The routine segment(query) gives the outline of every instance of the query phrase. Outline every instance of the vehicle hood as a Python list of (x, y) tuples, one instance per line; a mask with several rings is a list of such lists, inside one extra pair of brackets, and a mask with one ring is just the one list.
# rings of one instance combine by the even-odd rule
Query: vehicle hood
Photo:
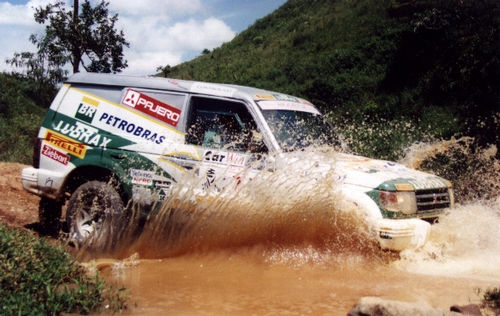
[(337, 182), (362, 187), (366, 189), (372, 189), (397, 190), (403, 187), (407, 190), (417, 190), (450, 187), (451, 183), (444, 179), (432, 174), (415, 170), (394, 162), (369, 158), (350, 154), (338, 153), (330, 153), (326, 154), (322, 153), (302, 152), (300, 153), (287, 153), (282, 156), (283, 161), (277, 164), (282, 167), (289, 168), (295, 171), (306, 177), (318, 177), (320, 174), (324, 176), (334, 177)]

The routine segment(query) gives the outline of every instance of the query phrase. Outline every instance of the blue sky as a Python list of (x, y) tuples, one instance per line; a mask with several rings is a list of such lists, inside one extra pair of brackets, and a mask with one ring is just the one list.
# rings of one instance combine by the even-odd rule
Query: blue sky
[[(204, 48), (212, 49), (232, 39), (239, 33), (251, 25), (258, 19), (269, 14), (286, 2), (286, 0), (133, 0), (110, 0), (110, 11), (119, 15), (119, 21), (118, 28), (123, 30), (127, 39), (130, 43), (130, 48), (125, 49), (125, 57), (128, 61), (129, 67), (123, 72), (127, 74), (145, 75), (154, 73), (157, 66), (169, 64), (174, 65), (191, 59), (199, 55)], [(14, 52), (29, 51), (36, 50), (28, 41), (30, 34), (37, 33), (43, 34), (43, 27), (35, 23), (33, 19), (33, 8), (45, 5), (52, 0), (0, 0), (0, 33), (2, 37), (2, 45), (0, 45), (0, 71), (9, 70), (4, 60), (13, 56)], [(73, 0), (65, 0), (69, 5)]]

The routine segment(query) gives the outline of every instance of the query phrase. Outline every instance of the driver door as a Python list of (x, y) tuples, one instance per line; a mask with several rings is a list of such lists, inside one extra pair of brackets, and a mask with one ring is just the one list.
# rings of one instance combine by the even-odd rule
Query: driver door
[(257, 126), (252, 116), (244, 103), (220, 99), (200, 97), (191, 97), (189, 117), (187, 123), (186, 143), (199, 146), (201, 159), (198, 170), (201, 181), (201, 186), (204, 191), (214, 190), (219, 192), (228, 187), (235, 187), (240, 183), (250, 161), (267, 150), (260, 138), (260, 142), (255, 140), (257, 134)]

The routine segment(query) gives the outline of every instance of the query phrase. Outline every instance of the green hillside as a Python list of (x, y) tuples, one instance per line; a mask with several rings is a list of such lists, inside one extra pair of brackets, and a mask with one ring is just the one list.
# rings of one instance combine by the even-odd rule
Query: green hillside
[[(309, 99), (330, 115), (339, 127), (361, 153), (396, 159), (394, 151), (414, 141), (465, 135), (474, 136), (480, 144), (499, 143), (500, 127), (500, 77), (499, 2), (494, 0), (419, 0), (357, 0), (290, 0), (275, 12), (259, 20), (233, 40), (212, 51), (205, 50), (198, 58), (172, 68), (168, 77), (248, 85), (288, 93)], [(357, 126), (363, 123), (369, 125), (375, 135), (369, 137), (370, 130), (360, 130)], [(383, 128), (391, 126), (390, 132)]]
[(55, 90), (49, 92), (44, 96), (39, 92), (41, 91), (36, 82), (17, 76), (4, 73), (0, 73), (0, 161), (5, 161), (18, 162), (27, 164), (31, 163), (34, 142), (46, 111), (42, 106), (46, 108), (50, 105), (50, 101), (55, 95)]

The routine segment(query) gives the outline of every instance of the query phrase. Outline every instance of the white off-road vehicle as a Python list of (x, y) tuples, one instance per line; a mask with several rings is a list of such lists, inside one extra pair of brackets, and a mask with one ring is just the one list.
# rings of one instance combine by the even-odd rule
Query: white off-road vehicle
[[(22, 184), (25, 189), (42, 197), (40, 204), (40, 221), (45, 225), (59, 222), (62, 205), (66, 204), (66, 221), (70, 236), (77, 244), (82, 244), (97, 230), (102, 229), (102, 218), (127, 211), (126, 205), (141, 203), (146, 211), (148, 204), (156, 204), (168, 198), (172, 188), (190, 184), (182, 180), (187, 173), (202, 179), (194, 192), (201, 195), (217, 186), (220, 192), (231, 178), (238, 183), (281, 168), (292, 168), (298, 166), (303, 176), (316, 169), (335, 180), (337, 189), (346, 203), (356, 208), (375, 229), (373, 236), (382, 248), (397, 250), (422, 246), (428, 235), (431, 221), (454, 203), (451, 183), (437, 176), (413, 170), (391, 162), (376, 160), (339, 152), (329, 161), (311, 164), (305, 162), (314, 160), (314, 146), (338, 146), (338, 139), (317, 109), (308, 101), (288, 95), (248, 87), (150, 77), (137, 77), (105, 74), (77, 73), (68, 79), (53, 101), (39, 132), (34, 158), (33, 167), (22, 170)], [(315, 190), (310, 184), (303, 189)]]

